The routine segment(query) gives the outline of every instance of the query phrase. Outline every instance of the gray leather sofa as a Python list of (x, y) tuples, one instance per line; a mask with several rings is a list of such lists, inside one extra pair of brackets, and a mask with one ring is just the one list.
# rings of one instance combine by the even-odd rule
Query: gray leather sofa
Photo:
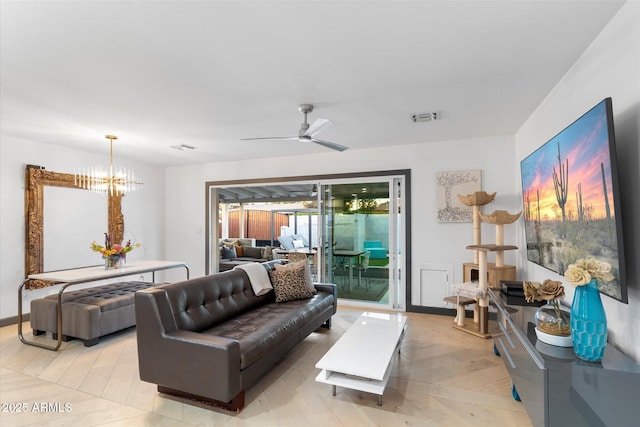
[[(240, 411), (243, 407), (245, 390), (267, 372), (285, 355), (312, 332), (322, 326), (331, 327), (331, 317), (337, 310), (336, 286), (329, 284), (316, 284), (317, 293), (309, 299), (275, 303), (273, 291), (263, 296), (255, 296), (248, 277), (243, 270), (236, 269), (140, 291), (135, 294), (135, 306), (140, 379), (157, 384), (159, 392), (186, 397), (230, 410)], [(269, 270), (278, 260), (262, 264)]]

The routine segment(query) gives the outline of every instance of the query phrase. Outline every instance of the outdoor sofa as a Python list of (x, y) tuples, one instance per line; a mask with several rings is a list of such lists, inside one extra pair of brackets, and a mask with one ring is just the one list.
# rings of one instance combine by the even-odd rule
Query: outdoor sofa
[(219, 267), (219, 272), (230, 270), (240, 265), (256, 262), (266, 262), (274, 259), (273, 254), (275, 247), (267, 246), (256, 246), (256, 240), (251, 238), (225, 238), (219, 240), (219, 248), (220, 252)]

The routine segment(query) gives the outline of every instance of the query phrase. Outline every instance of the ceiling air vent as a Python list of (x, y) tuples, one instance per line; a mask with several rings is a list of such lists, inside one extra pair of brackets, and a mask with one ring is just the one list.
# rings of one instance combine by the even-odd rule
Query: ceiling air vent
[(412, 121), (417, 123), (418, 122), (427, 122), (432, 120), (436, 120), (438, 117), (438, 113), (436, 112), (431, 112), (429, 113), (419, 113), (413, 114), (410, 116)]
[(185, 144), (181, 144), (179, 145), (175, 145), (170, 147), (172, 148), (181, 151), (189, 150), (193, 150), (197, 149), (197, 147)]

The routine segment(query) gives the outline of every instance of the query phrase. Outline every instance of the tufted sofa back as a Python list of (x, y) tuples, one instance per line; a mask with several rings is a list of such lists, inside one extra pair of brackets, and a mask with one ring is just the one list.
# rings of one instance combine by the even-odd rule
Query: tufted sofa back
[(200, 332), (272, 300), (273, 295), (256, 296), (253, 291), (248, 277), (243, 270), (237, 269), (162, 286), (167, 294), (178, 329), (196, 332)]

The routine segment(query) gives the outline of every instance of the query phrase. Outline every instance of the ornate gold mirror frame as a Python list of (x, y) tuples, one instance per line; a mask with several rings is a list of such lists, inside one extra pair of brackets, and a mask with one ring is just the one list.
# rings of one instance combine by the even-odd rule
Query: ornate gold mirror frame
[[(59, 173), (45, 170), (42, 166), (27, 165), (25, 171), (25, 276), (44, 272), (44, 188), (48, 186), (74, 188), (87, 191), (75, 185), (73, 174)], [(122, 196), (108, 195), (108, 230), (114, 242), (122, 241), (124, 233), (124, 221), (121, 209), (121, 202)], [(31, 280), (25, 285), (26, 289), (35, 289), (49, 286), (53, 283), (37, 280)]]

